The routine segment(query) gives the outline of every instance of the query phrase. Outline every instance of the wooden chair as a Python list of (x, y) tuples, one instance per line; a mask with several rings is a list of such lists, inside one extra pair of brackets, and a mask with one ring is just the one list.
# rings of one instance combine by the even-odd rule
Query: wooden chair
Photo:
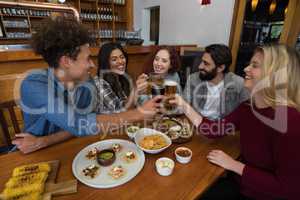
[(198, 47), (181, 47), (180, 50), (181, 68), (178, 72), (179, 76), (180, 76), (181, 84), (182, 88), (184, 88), (188, 77), (190, 74), (195, 72), (198, 71), (198, 66), (200, 63), (202, 59), (203, 51), (204, 53), (204, 48)]
[(180, 56), (186, 55), (193, 54), (196, 52), (202, 52), (206, 49), (205, 48), (201, 47), (195, 47), (197, 46), (193, 47), (188, 47), (182, 46), (184, 47), (180, 47)]
[[(19, 118), (20, 114), (17, 113), (18, 107), (15, 102), (16, 101), (8, 101), (6, 102), (0, 103), (0, 122), (1, 128), (0, 133), (2, 133), (2, 138), (4, 142), (5, 147), (9, 147), (12, 145), (11, 140), (11, 132), (14, 134), (17, 133), (21, 133), (20, 120), (17, 119), (17, 115)], [(14, 130), (13, 131), (9, 131), (12, 130)]]

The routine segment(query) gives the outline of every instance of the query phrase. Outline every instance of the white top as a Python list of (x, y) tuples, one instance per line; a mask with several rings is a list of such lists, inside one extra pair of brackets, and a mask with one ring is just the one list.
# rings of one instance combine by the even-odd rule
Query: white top
[(211, 84), (206, 81), (207, 89), (208, 89), (207, 93), (207, 97), (206, 102), (203, 108), (203, 109), (200, 110), (201, 115), (210, 119), (216, 119), (220, 118), (220, 98), (221, 92), (224, 86), (224, 81), (222, 81), (216, 85)]

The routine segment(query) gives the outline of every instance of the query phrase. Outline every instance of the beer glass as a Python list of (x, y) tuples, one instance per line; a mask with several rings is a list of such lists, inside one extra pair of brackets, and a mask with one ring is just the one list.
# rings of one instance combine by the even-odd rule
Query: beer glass
[(164, 82), (164, 75), (156, 73), (155, 74), (154, 72), (149, 74), (148, 84), (147, 91), (148, 94), (151, 93), (152, 97), (159, 95), (164, 95), (165, 91)]
[(167, 111), (171, 111), (175, 109), (175, 106), (169, 103), (169, 99), (170, 100), (175, 98), (175, 96), (177, 89), (177, 83), (175, 81), (167, 80), (167, 82), (166, 80), (164, 84), (165, 86), (165, 92), (166, 100), (164, 104), (165, 108)]

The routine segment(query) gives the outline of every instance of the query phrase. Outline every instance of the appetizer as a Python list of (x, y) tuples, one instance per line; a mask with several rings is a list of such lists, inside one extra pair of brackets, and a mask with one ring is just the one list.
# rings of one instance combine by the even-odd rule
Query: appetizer
[(130, 133), (134, 133), (140, 129), (138, 126), (132, 126), (134, 125), (130, 126), (127, 128), (128, 133), (129, 132)]
[(134, 125), (130, 126), (127, 128), (127, 134), (129, 138), (133, 139), (134, 138), (136, 133), (140, 128), (137, 126), (132, 126)]
[(13, 172), (12, 176), (6, 184), (2, 194), (0, 194), (0, 199), (31, 199), (29, 200), (41, 199), (43, 193), (45, 188), (45, 182), (51, 169), (50, 165), (47, 163), (38, 163), (36, 164), (32, 164), (20, 166), (15, 168)]
[(117, 152), (121, 151), (121, 147), (122, 148), (120, 144), (113, 144), (112, 146), (112, 150), (115, 152)]
[(161, 168), (167, 168), (172, 169), (174, 167), (174, 163), (170, 162), (172, 161), (166, 160), (159, 160), (157, 163), (158, 167)]
[(100, 165), (104, 166), (108, 166), (112, 164), (114, 163), (112, 162), (114, 162), (116, 158), (115, 153), (112, 149), (107, 149), (103, 150), (97, 153), (97, 161)]
[(94, 149), (89, 150), (87, 154), (86, 153), (86, 158), (90, 160), (95, 159), (96, 159), (97, 154), (99, 150), (96, 148), (92, 148)]
[(126, 152), (124, 156), (124, 160), (129, 163), (135, 161), (137, 157), (136, 155), (133, 151), (129, 151), (127, 152)]
[(118, 179), (122, 177), (123, 175), (124, 177), (125, 172), (124, 168), (120, 165), (118, 166), (116, 166), (112, 167), (110, 171), (109, 170), (109, 175), (114, 179)]
[(95, 178), (99, 173), (99, 167), (93, 164), (87, 167), (82, 170), (84, 176), (91, 178)]
[(171, 139), (172, 140), (178, 139), (180, 137), (180, 133), (176, 131), (171, 131), (171, 130), (167, 132), (167, 134)]
[(191, 160), (192, 155), (192, 151), (188, 148), (184, 147), (179, 147), (175, 150), (175, 154), (176, 160), (180, 163), (185, 164), (190, 162)]
[(162, 119), (163, 120), (158, 121), (157, 128), (159, 130), (162, 132), (166, 132), (170, 130), (172, 127), (172, 130), (174, 126), (175, 130), (175, 131), (179, 131), (181, 130), (181, 126), (180, 122), (177, 121), (177, 120), (166, 117)]
[(178, 149), (176, 152), (176, 154), (177, 154), (182, 157), (189, 157), (191, 154), (189, 150), (188, 149), (180, 148), (182, 149)]
[(185, 125), (180, 132), (180, 137), (185, 138), (190, 138), (192, 135), (192, 131), (190, 129), (188, 124), (185, 124)]
[(153, 150), (160, 149), (168, 145), (167, 142), (164, 137), (158, 134), (152, 134), (154, 135), (145, 136), (139, 143), (140, 146), (145, 149)]

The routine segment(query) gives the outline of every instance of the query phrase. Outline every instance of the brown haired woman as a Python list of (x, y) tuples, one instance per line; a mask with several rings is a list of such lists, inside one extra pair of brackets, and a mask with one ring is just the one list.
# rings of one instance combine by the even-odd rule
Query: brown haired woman
[[(179, 70), (180, 66), (180, 60), (175, 48), (170, 46), (161, 46), (153, 52), (147, 61), (145, 65), (145, 73), (144, 73), (138, 77), (137, 84), (137, 89), (138, 93), (143, 94), (145, 94), (147, 89), (148, 84), (147, 82), (148, 78), (149, 78), (147, 74), (154, 72), (157, 74), (163, 75), (164, 76), (164, 80), (168, 80), (176, 82), (178, 86), (179, 91), (180, 89), (180, 80), (179, 76), (177, 72)], [(138, 103), (141, 104), (151, 97), (147, 96), (149, 95), (141, 95), (138, 99)]]

